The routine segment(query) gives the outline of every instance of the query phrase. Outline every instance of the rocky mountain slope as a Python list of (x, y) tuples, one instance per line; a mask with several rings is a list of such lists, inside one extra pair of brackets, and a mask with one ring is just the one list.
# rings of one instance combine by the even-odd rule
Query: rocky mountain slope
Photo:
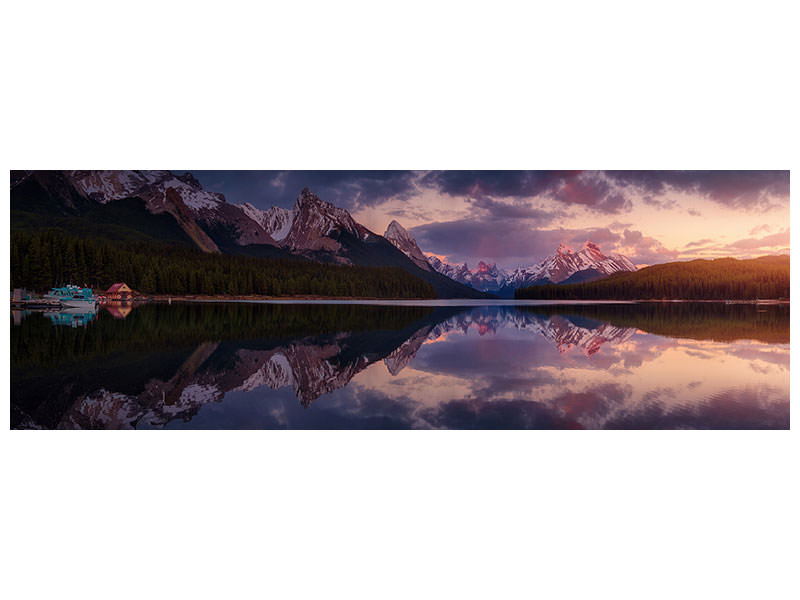
[(414, 237), (403, 227), (396, 220), (392, 220), (383, 236), (400, 250), (419, 267), (429, 271), (433, 270), (427, 258), (419, 247)]

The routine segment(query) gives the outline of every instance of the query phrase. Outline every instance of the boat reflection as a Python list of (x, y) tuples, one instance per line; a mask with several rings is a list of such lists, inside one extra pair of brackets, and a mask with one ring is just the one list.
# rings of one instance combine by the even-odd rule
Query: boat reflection
[(74, 327), (85, 327), (95, 319), (97, 312), (95, 308), (77, 307), (65, 307), (60, 310), (54, 311), (48, 311), (45, 313), (49, 318), (53, 325)]

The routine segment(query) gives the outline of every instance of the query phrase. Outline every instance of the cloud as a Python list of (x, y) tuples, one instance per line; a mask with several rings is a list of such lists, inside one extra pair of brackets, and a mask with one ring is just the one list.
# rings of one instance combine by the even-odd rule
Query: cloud
[(689, 208), (688, 207), (687, 212), (689, 215), (698, 217), (703, 216), (701, 212), (693, 208)]
[(743, 250), (765, 249), (786, 246), (790, 244), (790, 235), (788, 230), (758, 238), (747, 238), (738, 240), (728, 245), (731, 248)]
[(443, 193), (456, 196), (507, 198), (512, 197), (534, 197), (551, 191), (560, 185), (566, 177), (579, 172), (559, 171), (430, 171), (421, 178), (420, 185), (434, 188)]
[(621, 190), (615, 188), (603, 177), (597, 173), (586, 173), (578, 176), (565, 178), (562, 185), (553, 192), (554, 198), (566, 204), (574, 204), (586, 206), (598, 212), (609, 213), (618, 213), (632, 208), (631, 202)]
[[(667, 195), (672, 191), (700, 196), (730, 208), (763, 211), (787, 205), (789, 195), (789, 171), (431, 171), (420, 178), (420, 185), (432, 187), (446, 194), (472, 197), (515, 198), (545, 197), (570, 205), (582, 205), (597, 212), (618, 213), (631, 208), (630, 192), (638, 195), (644, 203), (663, 209), (677, 208), (677, 201)], [(699, 211), (690, 207), (689, 214), (699, 217)]]
[[(290, 207), (302, 187), (309, 187), (322, 198), (350, 210), (377, 206), (391, 199), (405, 199), (417, 197), (427, 191), (442, 195), (469, 199), (486, 213), (501, 218), (544, 218), (542, 214), (551, 210), (556, 218), (565, 208), (578, 206), (597, 213), (618, 214), (631, 209), (637, 197), (645, 204), (665, 210), (680, 208), (669, 193), (680, 192), (706, 198), (730, 208), (759, 211), (788, 205), (789, 193), (789, 171), (429, 171), (425, 172), (405, 171), (194, 171), (199, 180), (211, 190), (225, 194), (228, 201), (236, 203), (249, 202), (263, 208), (274, 205)], [(689, 208), (688, 214), (699, 216), (697, 209)], [(537, 205), (530, 202), (534, 198), (541, 202)]]
[(487, 197), (479, 197), (471, 200), (471, 205), (484, 212), (484, 216), (494, 220), (507, 219), (532, 219), (541, 224), (549, 223), (558, 218), (564, 216), (564, 211), (557, 207), (546, 208), (535, 206), (532, 202), (520, 199), (514, 199), (509, 202), (500, 201)]
[(709, 244), (714, 242), (715, 241), (709, 238), (705, 238), (700, 240), (690, 242), (684, 245), (685, 248), (689, 248)]
[(261, 208), (267, 208), (274, 205), (288, 207), (292, 205), (302, 189), (308, 187), (324, 200), (352, 211), (359, 207), (380, 204), (391, 198), (407, 198), (417, 193), (416, 181), (421, 174), (411, 171), (192, 171), (209, 190), (224, 193), (228, 202), (237, 203), (249, 202)]
[(749, 235), (753, 236), (763, 231), (764, 232), (769, 233), (772, 229), (770, 225), (766, 224), (762, 224), (762, 225), (757, 226), (752, 229), (749, 231)]
[(648, 194), (642, 197), (643, 202), (648, 205), (653, 206), (660, 210), (673, 209), (677, 206), (677, 201), (673, 198), (669, 198), (662, 196), (656, 196)]
[(764, 211), (787, 205), (789, 197), (789, 171), (606, 171), (605, 174), (618, 185), (632, 187), (644, 196), (657, 196), (676, 191), (702, 196), (722, 205), (733, 208), (757, 211)]
[(548, 229), (534, 228), (522, 221), (509, 221), (501, 232), (489, 227), (483, 222), (470, 219), (426, 224), (414, 227), (410, 231), (425, 252), (448, 256), (451, 263), (475, 262), (480, 259), (495, 262), (505, 269), (535, 264), (553, 253), (561, 243), (576, 247), (589, 240), (598, 244), (605, 254), (621, 252), (638, 264), (650, 264), (672, 260), (678, 256), (678, 251), (668, 249), (659, 241), (636, 230), (627, 229), (621, 234), (607, 227), (572, 229)]
[(634, 223), (627, 222), (623, 222), (615, 221), (610, 224), (607, 227), (612, 230), (623, 230), (632, 227)]
[(424, 175), (419, 181), (420, 185), (434, 188), (442, 193), (454, 196), (465, 196), (476, 199), (495, 198), (540, 198), (558, 202), (568, 206), (579, 205), (600, 213), (618, 213), (631, 208), (631, 202), (622, 189), (617, 189), (606, 179), (602, 171), (433, 171)]
[(410, 231), (424, 251), (448, 255), (455, 263), (481, 258), (507, 264), (519, 261), (527, 262), (547, 255), (562, 242), (571, 236), (570, 232), (562, 231), (546, 231), (534, 229), (523, 221), (508, 221), (502, 230), (489, 226), (483, 221), (472, 219), (462, 219), (453, 221), (429, 223), (412, 228)]
[(621, 249), (620, 251), (636, 264), (653, 264), (665, 262), (676, 259), (680, 253), (676, 250), (672, 250), (667, 248), (659, 241), (653, 237), (645, 236), (641, 231), (626, 229), (623, 234), (620, 245)]

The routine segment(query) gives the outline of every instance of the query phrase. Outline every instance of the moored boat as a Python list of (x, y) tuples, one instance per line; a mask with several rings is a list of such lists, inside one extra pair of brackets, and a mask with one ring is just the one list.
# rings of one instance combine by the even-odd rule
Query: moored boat
[(81, 308), (89, 308), (93, 309), (98, 305), (98, 300), (94, 295), (92, 288), (83, 288), (73, 285), (69, 285), (61, 287), (53, 288), (43, 297), (48, 300), (55, 300), (60, 301), (61, 305), (66, 307)]

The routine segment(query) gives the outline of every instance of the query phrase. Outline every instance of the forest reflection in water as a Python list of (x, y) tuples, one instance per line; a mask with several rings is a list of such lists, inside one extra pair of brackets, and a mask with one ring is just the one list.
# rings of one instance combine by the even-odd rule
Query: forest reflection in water
[(11, 333), (11, 426), (17, 428), (559, 428), (789, 428), (789, 306), (654, 303), (556, 306), (377, 306), (354, 304), (178, 304), (148, 304), (123, 313), (104, 310), (74, 328), (39, 314), (13, 314)]

